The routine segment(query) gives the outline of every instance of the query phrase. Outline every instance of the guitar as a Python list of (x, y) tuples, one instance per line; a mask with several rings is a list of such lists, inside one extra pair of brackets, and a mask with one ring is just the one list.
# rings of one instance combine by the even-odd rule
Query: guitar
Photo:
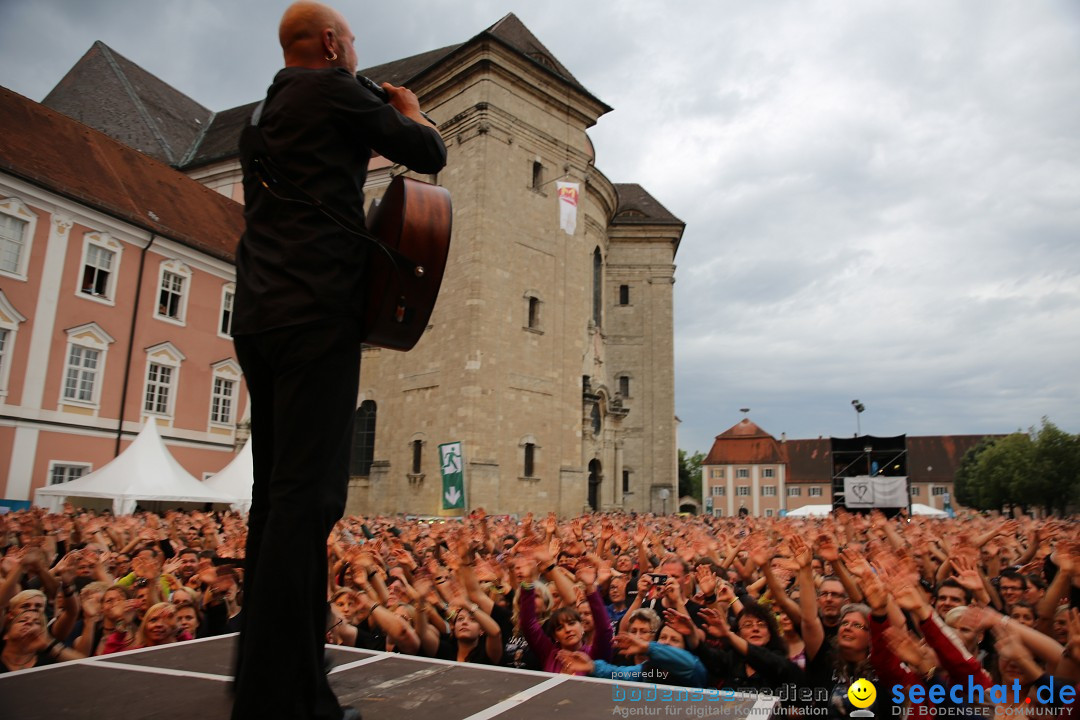
[(366, 344), (405, 352), (413, 348), (426, 328), (439, 293), (448, 255), (452, 221), (452, 206), (449, 192), (444, 188), (398, 175), (391, 182), (380, 202), (368, 217), (368, 229), (383, 246), (397, 252), (389, 253), (374, 251), (369, 253), (365, 279), (367, 303), (365, 307), (363, 340)]
[[(440, 289), (449, 249), (452, 221), (452, 208), (449, 192), (444, 188), (398, 175), (391, 182), (380, 202), (368, 217), (368, 229), (389, 252), (370, 252), (365, 278), (367, 300), (364, 322), (366, 344), (406, 352), (413, 348), (426, 328)], [(387, 92), (372, 80), (358, 74), (356, 80), (384, 102), (389, 100)]]

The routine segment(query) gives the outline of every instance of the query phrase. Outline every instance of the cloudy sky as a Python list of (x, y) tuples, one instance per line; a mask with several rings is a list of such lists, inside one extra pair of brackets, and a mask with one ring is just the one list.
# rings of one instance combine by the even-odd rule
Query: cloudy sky
[[(1044, 415), (1069, 432), (1080, 432), (1080, 3), (1069, 1), (917, 0), (646, 2), (635, 0), (565, 3), (423, 0), (378, 3), (338, 0), (356, 33), (362, 68), (466, 40), (513, 11), (586, 88), (616, 109), (590, 130), (602, 171), (615, 182), (639, 182), (688, 225), (676, 261), (676, 403), (683, 449), (708, 451), (713, 437), (739, 420), (742, 406), (769, 432), (795, 438), (853, 434), (855, 397), (866, 405), (860, 428), (875, 435), (1007, 432), (1037, 424)], [(94, 42), (103, 42), (215, 111), (259, 99), (281, 59), (275, 35), (284, 0), (0, 0), (0, 84), (39, 101)]]

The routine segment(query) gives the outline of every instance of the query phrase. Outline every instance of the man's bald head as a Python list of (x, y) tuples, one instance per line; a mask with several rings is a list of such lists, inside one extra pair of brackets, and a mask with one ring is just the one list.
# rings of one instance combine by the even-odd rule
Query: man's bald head
[(356, 71), (356, 60), (353, 48), (354, 37), (344, 17), (336, 10), (326, 5), (308, 0), (302, 0), (292, 4), (285, 12), (279, 26), (279, 39), (287, 66), (299, 66), (315, 68), (328, 67), (344, 67), (352, 72)]

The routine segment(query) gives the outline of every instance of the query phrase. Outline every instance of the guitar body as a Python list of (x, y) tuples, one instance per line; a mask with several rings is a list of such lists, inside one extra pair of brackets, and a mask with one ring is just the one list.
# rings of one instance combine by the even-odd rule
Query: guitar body
[(369, 253), (365, 278), (367, 302), (364, 317), (364, 344), (405, 352), (413, 348), (426, 328), (439, 293), (448, 255), (452, 221), (452, 206), (449, 192), (445, 188), (397, 175), (391, 182), (380, 202), (368, 218), (368, 230), (383, 244), (395, 250), (414, 264), (395, 262), (388, 254), (374, 247)]

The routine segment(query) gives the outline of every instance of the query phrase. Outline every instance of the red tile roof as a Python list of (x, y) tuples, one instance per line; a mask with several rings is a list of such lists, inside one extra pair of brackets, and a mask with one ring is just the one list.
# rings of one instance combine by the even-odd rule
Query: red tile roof
[(744, 418), (741, 422), (716, 437), (713, 445), (703, 463), (704, 465), (731, 464), (778, 464), (787, 462), (787, 457), (783, 445), (774, 438), (748, 419)]
[(231, 263), (244, 224), (241, 205), (208, 188), (166, 165), (66, 116), (0, 86), (0, 172), (4, 172), (142, 229), (171, 239)]
[(790, 483), (815, 483), (830, 482), (832, 477), (831, 442), (829, 438), (816, 438), (818, 439), (788, 440), (784, 444), (789, 462), (786, 477), (786, 481)]

